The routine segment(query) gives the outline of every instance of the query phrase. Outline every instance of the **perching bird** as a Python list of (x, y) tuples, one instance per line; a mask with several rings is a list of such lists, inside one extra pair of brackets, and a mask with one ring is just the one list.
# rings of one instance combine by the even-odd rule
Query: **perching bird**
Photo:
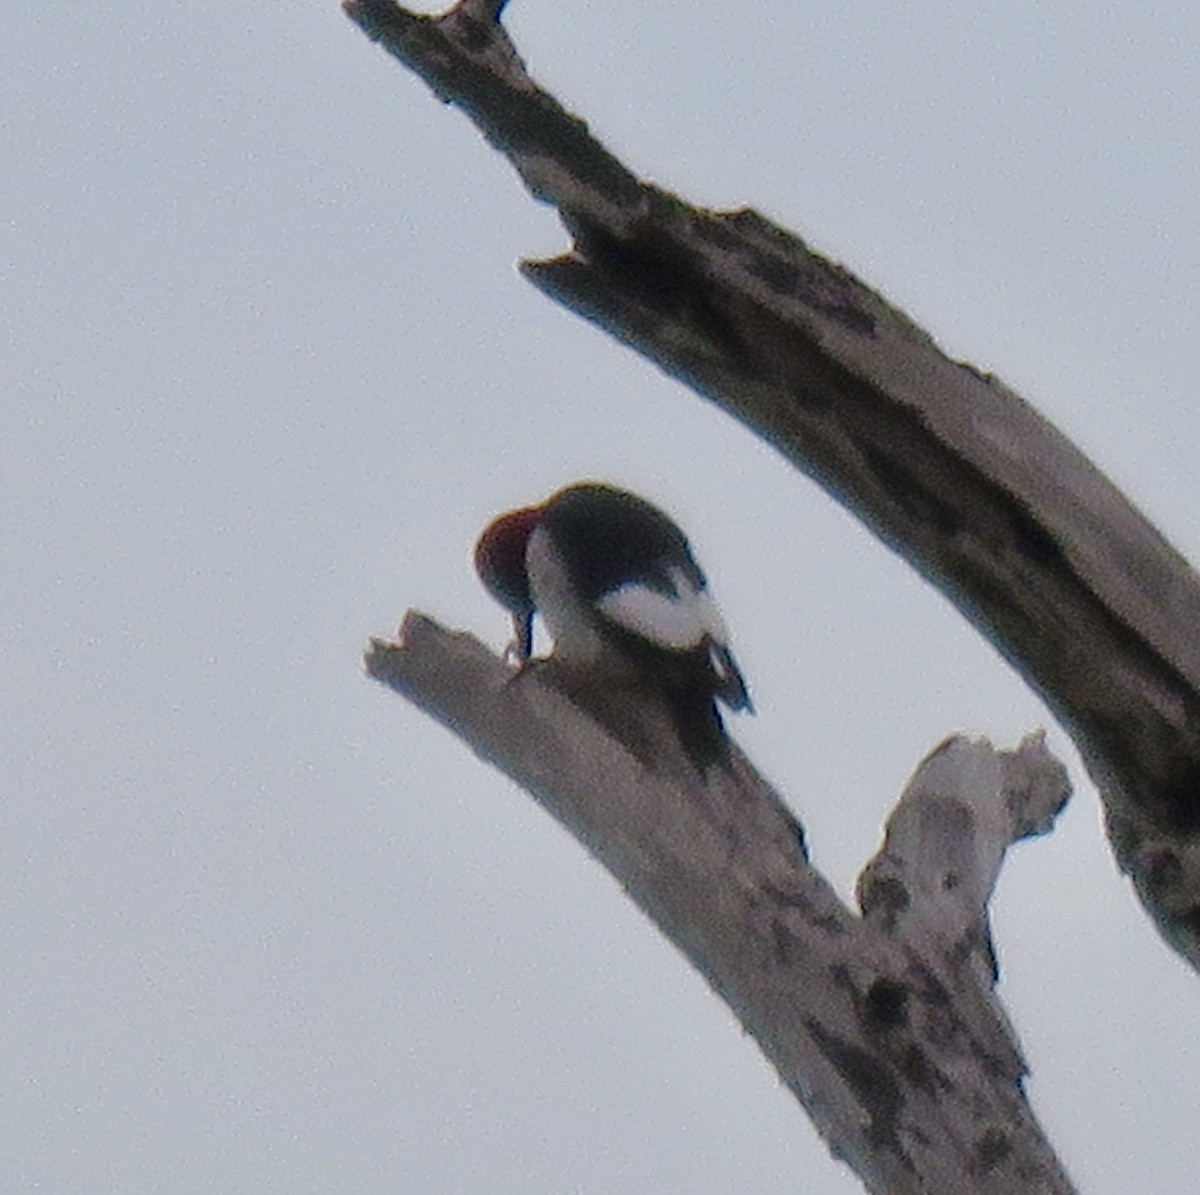
[(475, 566), (486, 587), (512, 614), (515, 637), (509, 651), (522, 666), (531, 656), (533, 615), (540, 615), (554, 642), (554, 658), (578, 667), (612, 670), (615, 665), (665, 696), (683, 746), (701, 771), (727, 756), (728, 744), (715, 699), (735, 710), (753, 710), (745, 682), (729, 649), (725, 626), (684, 534), (666, 514), (632, 493), (597, 483), (580, 483), (558, 491), (541, 505), (519, 509), (499, 517), (486, 528), (476, 545)]

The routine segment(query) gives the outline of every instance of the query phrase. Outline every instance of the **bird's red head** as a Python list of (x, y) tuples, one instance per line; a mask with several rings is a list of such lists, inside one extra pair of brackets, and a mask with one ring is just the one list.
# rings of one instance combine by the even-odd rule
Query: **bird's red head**
[(475, 547), (474, 562), (477, 573), (487, 589), (506, 609), (515, 614), (524, 614), (534, 609), (525, 559), (528, 541), (541, 515), (541, 507), (529, 507), (510, 512), (497, 518), (483, 531)]
[(529, 659), (532, 648), (532, 625), (535, 610), (526, 563), (526, 551), (529, 539), (541, 517), (542, 507), (528, 507), (507, 513), (493, 521), (482, 533), (475, 547), (474, 562), (477, 573), (487, 589), (512, 615), (514, 638), (505, 655), (522, 664)]

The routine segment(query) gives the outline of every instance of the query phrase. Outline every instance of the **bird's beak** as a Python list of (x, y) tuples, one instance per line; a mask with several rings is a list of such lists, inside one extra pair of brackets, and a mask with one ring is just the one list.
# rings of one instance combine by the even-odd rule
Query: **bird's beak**
[(533, 611), (512, 614), (514, 637), (505, 654), (510, 659), (522, 668), (529, 660), (532, 650), (533, 624)]

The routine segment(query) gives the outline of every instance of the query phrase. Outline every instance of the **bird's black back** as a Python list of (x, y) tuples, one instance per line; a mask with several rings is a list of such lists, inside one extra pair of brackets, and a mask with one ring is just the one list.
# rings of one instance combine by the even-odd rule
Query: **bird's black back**
[(550, 533), (583, 599), (594, 601), (635, 575), (651, 586), (657, 582), (665, 593), (674, 594), (674, 585), (664, 565), (674, 563), (698, 589), (706, 588), (706, 578), (694, 559), (687, 538), (664, 512), (632, 493), (596, 483), (584, 483), (564, 489), (547, 504), (540, 523)]

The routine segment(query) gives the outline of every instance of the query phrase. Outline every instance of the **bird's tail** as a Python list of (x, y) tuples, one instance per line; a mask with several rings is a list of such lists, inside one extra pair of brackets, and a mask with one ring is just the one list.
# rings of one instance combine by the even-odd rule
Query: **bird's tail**
[(752, 713), (754, 709), (745, 680), (729, 648), (724, 644), (708, 640), (709, 662), (718, 681), (716, 694), (730, 709)]

